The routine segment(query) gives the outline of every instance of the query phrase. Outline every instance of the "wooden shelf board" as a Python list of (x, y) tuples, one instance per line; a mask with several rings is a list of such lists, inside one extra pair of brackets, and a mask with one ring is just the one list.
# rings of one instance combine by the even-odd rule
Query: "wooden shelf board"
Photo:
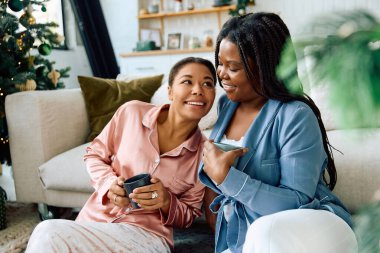
[(211, 47), (202, 47), (204, 48), (189, 49), (161, 50), (143, 51), (127, 53), (122, 53), (121, 52), (120, 57), (125, 58), (135, 56), (143, 56), (160, 55), (181, 54), (192, 53), (207, 52), (211, 52), (215, 51), (215, 48)]
[(229, 6), (215, 7), (209, 8), (197, 9), (186, 11), (177, 12), (165, 13), (159, 13), (147, 14), (139, 15), (138, 18), (141, 19), (147, 19), (160, 18), (167, 17), (182, 16), (186, 15), (199, 14), (216, 13), (235, 9), (237, 5), (227, 5)]

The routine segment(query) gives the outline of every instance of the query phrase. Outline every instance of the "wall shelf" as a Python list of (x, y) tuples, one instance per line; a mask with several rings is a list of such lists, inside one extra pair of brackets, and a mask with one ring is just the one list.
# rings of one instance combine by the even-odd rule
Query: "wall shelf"
[[(236, 10), (236, 5), (234, 4), (225, 6), (213, 7), (200, 8), (196, 8), (192, 10), (185, 10), (178, 12), (167, 12), (163, 11), (164, 1), (170, 1), (168, 0), (160, 0), (160, 5), (159, 10), (161, 11), (157, 13), (153, 13), (141, 14), (137, 16), (139, 23), (139, 40), (141, 40), (141, 30), (142, 28), (146, 29), (153, 28), (152, 23), (156, 22), (158, 19), (158, 27), (156, 26), (160, 31), (160, 44), (162, 45), (166, 38), (165, 28), (165, 24), (171, 21), (167, 21), (175, 17), (184, 18), (191, 16), (204, 14), (209, 15), (216, 15), (216, 26), (219, 31), (222, 25), (222, 14), (227, 12), (231, 10)], [(148, 9), (147, 3), (141, 2), (141, 4), (139, 7), (140, 10)], [(191, 18), (195, 20), (195, 17)], [(140, 4), (140, 0), (138, 0)]]
[(120, 57), (124, 58), (138, 56), (143, 56), (162, 55), (182, 54), (191, 53), (197, 53), (210, 52), (214, 52), (216, 48), (212, 47), (202, 47), (204, 48), (189, 49), (167, 50), (159, 50), (143, 51), (127, 53), (122, 53), (121, 52)]
[(196, 9), (187, 11), (176, 12), (164, 13), (146, 14), (140, 15), (137, 17), (140, 19), (146, 19), (161, 18), (170, 17), (181, 16), (199, 14), (203, 14), (216, 13), (223, 12), (236, 9), (236, 5), (230, 5), (228, 6), (216, 7), (200, 9)]
[[(135, 0), (138, 9), (141, 14), (137, 16), (139, 35), (139, 40), (152, 40), (160, 43), (161, 50), (139, 51), (120, 53), (119, 56), (121, 60), (120, 65), (121, 73), (129, 75), (139, 75), (143, 76), (160, 73), (168, 74), (172, 66), (181, 59), (191, 56), (204, 58), (213, 62), (215, 57), (215, 33), (219, 33), (223, 23), (229, 17), (228, 12), (236, 9), (236, 4), (225, 6), (198, 8), (176, 12), (162, 11), (169, 8), (162, 8), (170, 2), (174, 3), (174, 0), (159, 0), (159, 13), (144, 14), (149, 8), (151, 1)], [(179, 49), (166, 49), (169, 42), (168, 34), (181, 33), (181, 39)], [(193, 48), (189, 44), (190, 38), (202, 38), (199, 36), (204, 36), (201, 45), (206, 45), (206, 40), (207, 36), (212, 36), (213, 43), (208, 43), (209, 47)], [(214, 0), (207, 0), (203, 6), (211, 6)]]

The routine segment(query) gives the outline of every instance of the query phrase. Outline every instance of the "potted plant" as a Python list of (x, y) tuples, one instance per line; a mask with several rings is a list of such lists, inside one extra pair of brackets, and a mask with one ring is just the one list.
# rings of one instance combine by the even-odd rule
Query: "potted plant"
[[(365, 11), (353, 11), (349, 12), (334, 13), (314, 21), (306, 27), (306, 36), (291, 43), (285, 47), (277, 73), (280, 79), (284, 81), (288, 88), (295, 93), (303, 92), (301, 83), (297, 73), (297, 62), (304, 62), (310, 59), (313, 63), (310, 69), (316, 85), (323, 83), (328, 90), (328, 99), (335, 102), (329, 103), (338, 117), (341, 125), (348, 128), (365, 127), (378, 127), (380, 116), (380, 23), (374, 16)], [(379, 252), (380, 218), (380, 196), (376, 196), (373, 204), (363, 208), (354, 218), (354, 231), (358, 240), (360, 253)]]

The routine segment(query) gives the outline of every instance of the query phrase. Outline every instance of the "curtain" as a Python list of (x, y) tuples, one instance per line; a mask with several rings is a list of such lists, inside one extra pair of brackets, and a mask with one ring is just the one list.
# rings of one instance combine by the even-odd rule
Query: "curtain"
[(93, 75), (97, 77), (108, 78), (115, 78), (119, 73), (119, 69), (106, 24), (101, 5), (99, 0), (70, 0), (72, 5), (72, 6), (84, 46), (89, 60)]

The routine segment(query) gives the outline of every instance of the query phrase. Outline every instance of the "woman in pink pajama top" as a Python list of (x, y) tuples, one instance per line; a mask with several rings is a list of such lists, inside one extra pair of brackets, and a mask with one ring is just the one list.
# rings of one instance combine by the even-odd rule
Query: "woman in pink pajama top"
[[(205, 139), (198, 127), (199, 120), (208, 113), (212, 106), (215, 96), (215, 85), (216, 79), (215, 70), (212, 63), (205, 59), (190, 57), (177, 62), (170, 71), (168, 94), (172, 104), (159, 106), (137, 101), (128, 102), (121, 106), (99, 136), (95, 138), (88, 148), (85, 157), (86, 166), (91, 178), (91, 182), (95, 190), (78, 215), (76, 221), (65, 221), (66, 225), (53, 220), (44, 221), (35, 230), (29, 243), (27, 252), (37, 252), (38, 247), (56, 249), (59, 253), (65, 247), (82, 252), (101, 252), (102, 250), (112, 252), (158, 252), (173, 250), (173, 227), (189, 227), (195, 218), (200, 215), (204, 189), (198, 178), (197, 172), (202, 156), (202, 146)], [(141, 173), (149, 173), (152, 177), (150, 185), (136, 189), (128, 196), (142, 207), (134, 210), (123, 187), (124, 180)], [(160, 245), (152, 243), (157, 237)], [(156, 197), (152, 198), (153, 191), (157, 193)], [(110, 236), (117, 231), (115, 236)]]

